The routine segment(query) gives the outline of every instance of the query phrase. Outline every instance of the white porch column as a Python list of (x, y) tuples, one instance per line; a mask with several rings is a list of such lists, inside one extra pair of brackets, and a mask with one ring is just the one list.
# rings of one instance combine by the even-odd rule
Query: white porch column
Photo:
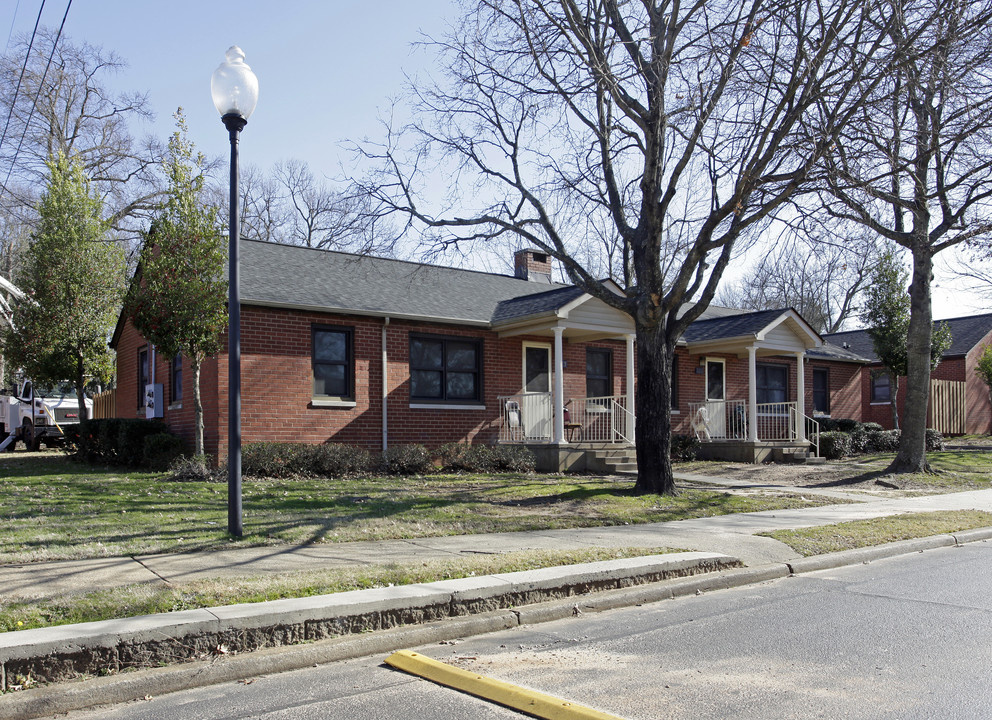
[(796, 439), (799, 442), (805, 442), (805, 376), (804, 367), (805, 351), (796, 353), (797, 365), (797, 416)]
[(757, 405), (756, 382), (756, 349), (753, 345), (748, 347), (748, 370), (749, 374), (748, 395), (748, 442), (757, 442), (758, 438), (757, 431)]
[(563, 327), (553, 327), (554, 337), (554, 374), (553, 393), (554, 441), (557, 445), (566, 443), (564, 436), (564, 423), (563, 372), (564, 367), (563, 356)]
[(636, 423), (635, 410), (635, 400), (634, 345), (635, 337), (632, 333), (625, 336), (626, 342), (626, 387), (627, 391), (626, 398), (628, 416), (630, 423), (627, 429), (629, 438), (631, 442), (635, 442)]

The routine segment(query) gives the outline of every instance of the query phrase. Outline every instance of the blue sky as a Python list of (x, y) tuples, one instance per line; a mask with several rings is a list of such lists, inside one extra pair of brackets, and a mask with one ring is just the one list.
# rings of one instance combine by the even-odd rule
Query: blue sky
[[(172, 114), (180, 104), (185, 110), (192, 140), (207, 156), (228, 156), (227, 134), (210, 99), (209, 78), (231, 44), (239, 44), (260, 82), (259, 104), (241, 138), (241, 160), (267, 171), (277, 161), (296, 157), (308, 162), (315, 173), (335, 177), (353, 161), (345, 143), (383, 135), (378, 119), (389, 114), (390, 100), (403, 90), (404, 75), (430, 72), (429, 53), (411, 46), (425, 35), (439, 37), (457, 16), (459, 0), (323, 0), (245, 0), (227, 4), (214, 0), (74, 0), (64, 30), (77, 43), (86, 42), (112, 50), (129, 63), (128, 71), (106, 80), (113, 89), (146, 92), (157, 116), (154, 122), (134, 130), (136, 135), (153, 134), (165, 141), (174, 129)], [(954, 317), (987, 309), (987, 301), (962, 290), (962, 281), (940, 271), (934, 289), (935, 317)], [(0, 43), (6, 44), (7, 33), (30, 33), (42, 0), (4, 0), (0, 5)], [(66, 0), (46, 0), (41, 24), (57, 29), (66, 7)]]
[[(126, 72), (107, 81), (116, 89), (147, 92), (157, 117), (154, 124), (135, 130), (136, 134), (152, 133), (165, 141), (174, 128), (172, 114), (180, 104), (185, 110), (193, 141), (206, 155), (227, 155), (227, 134), (212, 103), (209, 90), (210, 77), (232, 43), (241, 46), (260, 83), (259, 104), (242, 136), (242, 161), (267, 169), (280, 159), (306, 159), (317, 174), (337, 175), (339, 163), (350, 161), (340, 142), (379, 135), (378, 117), (389, 112), (390, 99), (402, 90), (404, 71), (416, 74), (424, 63), (424, 54), (410, 48), (423, 32), (439, 36), (455, 13), (454, 0), (419, 0), (415, 2), (331, 0), (320, 2), (257, 0), (223, 3), (212, 0), (74, 0), (64, 30), (77, 44), (84, 41), (114, 51), (131, 65)], [(0, 5), (0, 43), (6, 45), (8, 32), (31, 33), (42, 0), (4, 0)], [(66, 0), (46, 0), (41, 23), (56, 30), (66, 9)]]

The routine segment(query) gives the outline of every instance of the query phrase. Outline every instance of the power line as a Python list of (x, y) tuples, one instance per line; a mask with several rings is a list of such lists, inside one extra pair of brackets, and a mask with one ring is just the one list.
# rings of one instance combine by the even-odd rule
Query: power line
[(41, 5), (31, 37), (28, 48), (15, 90), (14, 97), (9, 109), (7, 118), (2, 135), (0, 135), (0, 148), (2, 148), (17, 100), (22, 82), (31, 53), (34, 42), (46, 0), (42, 0)]
[(5, 54), (9, 48), (10, 41), (16, 22), (17, 12), (18, 14), (20, 0), (17, 0), (15, 7), (14, 13), (11, 21), (11, 25), (5, 47), (4, 52)]
[(69, 10), (71, 8), (72, 0), (68, 0), (67, 6), (64, 14), (56, 37), (52, 45), (52, 48), (41, 80), (37, 88), (30, 113), (26, 122), (13, 157), (9, 166), (7, 175), (2, 186), (0, 186), (0, 192), (5, 190), (18, 156), (35, 111), (37, 103), (44, 86), (50, 66), (62, 34)]

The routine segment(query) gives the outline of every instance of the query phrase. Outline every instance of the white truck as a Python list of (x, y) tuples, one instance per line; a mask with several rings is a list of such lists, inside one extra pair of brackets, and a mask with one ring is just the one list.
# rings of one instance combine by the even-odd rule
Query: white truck
[[(65, 439), (64, 430), (65, 425), (78, 424), (82, 416), (74, 388), (64, 383), (54, 387), (35, 386), (30, 380), (24, 380), (16, 392), (9, 395), (0, 390), (0, 451), (13, 450), (16, 441), (20, 440), (28, 450), (37, 451), (43, 441), (48, 446), (63, 444)], [(92, 417), (92, 400), (86, 399), (85, 417)]]

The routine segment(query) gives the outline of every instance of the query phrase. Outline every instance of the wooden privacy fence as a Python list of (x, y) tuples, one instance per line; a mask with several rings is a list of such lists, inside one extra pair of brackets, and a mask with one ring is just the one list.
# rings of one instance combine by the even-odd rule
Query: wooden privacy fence
[(116, 390), (112, 389), (98, 394), (93, 397), (93, 419), (108, 418), (116, 417)]
[(962, 381), (940, 380), (931, 380), (930, 393), (930, 401), (928, 415), (928, 427), (936, 430), (945, 435), (966, 434), (966, 383)]

